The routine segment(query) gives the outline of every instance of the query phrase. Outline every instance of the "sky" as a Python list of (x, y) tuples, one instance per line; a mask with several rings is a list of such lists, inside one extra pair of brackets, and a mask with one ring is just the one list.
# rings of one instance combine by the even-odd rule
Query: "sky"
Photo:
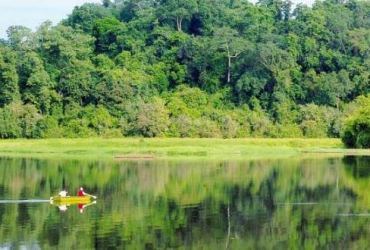
[(19, 25), (27, 27), (35, 31), (44, 21), (48, 20), (52, 21), (53, 25), (58, 24), (61, 20), (66, 18), (71, 13), (75, 6), (79, 6), (85, 3), (102, 3), (102, 0), (0, 0), (0, 38), (7, 39), (6, 30), (13, 25)]
[[(27, 27), (34, 31), (45, 21), (50, 20), (54, 25), (58, 24), (61, 20), (66, 18), (72, 11), (75, 6), (79, 6), (85, 3), (102, 3), (102, 0), (0, 0), (0, 38), (7, 39), (6, 30), (13, 25), (19, 25)], [(294, 3), (303, 2), (308, 5), (311, 5), (314, 0), (293, 0)], [(257, 0), (253, 0), (250, 2), (254, 2)]]

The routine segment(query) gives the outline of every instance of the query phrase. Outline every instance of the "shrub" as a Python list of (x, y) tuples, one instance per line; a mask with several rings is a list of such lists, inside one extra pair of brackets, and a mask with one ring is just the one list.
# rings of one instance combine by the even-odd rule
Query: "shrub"
[(143, 103), (139, 105), (137, 113), (134, 120), (131, 124), (132, 130), (133, 135), (141, 135), (145, 137), (155, 137), (164, 135), (168, 129), (169, 123), (169, 118), (168, 111), (165, 106), (163, 100), (158, 98), (153, 98), (152, 102), (148, 103)]
[(59, 138), (63, 137), (63, 130), (59, 127), (58, 122), (55, 118), (50, 116), (46, 116), (39, 120), (36, 125), (35, 137), (38, 138)]
[(342, 140), (344, 144), (348, 147), (353, 148), (370, 148), (370, 97), (364, 97), (362, 96), (356, 99), (357, 110), (355, 110), (353, 116), (348, 118), (345, 122), (344, 129), (342, 136)]

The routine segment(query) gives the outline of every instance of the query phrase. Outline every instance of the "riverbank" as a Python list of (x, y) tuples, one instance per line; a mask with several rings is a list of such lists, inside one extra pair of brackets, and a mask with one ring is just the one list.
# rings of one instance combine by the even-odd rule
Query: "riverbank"
[(188, 138), (184, 139), (176, 138), (126, 138), (114, 139), (92, 138), (84, 138), (80, 139), (52, 139), (30, 140), (21, 139), (19, 140), (0, 140), (0, 156), (7, 156), (48, 157), (96, 157), (100, 158), (135, 159), (169, 158), (176, 157), (209, 157), (218, 158), (241, 157), (288, 156), (303, 153), (339, 153), (360, 152), (360, 154), (370, 154), (369, 150), (357, 151), (350, 151), (345, 149), (340, 139), (263, 139), (259, 138), (237, 139), (194, 139)]

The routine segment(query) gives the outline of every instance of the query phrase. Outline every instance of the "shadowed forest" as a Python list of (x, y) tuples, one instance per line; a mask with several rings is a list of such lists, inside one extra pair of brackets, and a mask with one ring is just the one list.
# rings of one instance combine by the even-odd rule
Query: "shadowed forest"
[[(232, 138), (255, 137), (339, 137), (343, 134), (346, 118), (369, 101), (366, 96), (369, 92), (370, 58), (370, 2), (353, 0), (347, 1), (326, 0), (315, 2), (311, 8), (301, 4), (294, 6), (290, 0), (262, 0), (254, 4), (245, 1), (233, 0), (184, 1), (176, 0), (103, 0), (101, 4), (85, 4), (74, 9), (66, 19), (56, 25), (46, 20), (35, 32), (24, 26), (12, 26), (7, 29), (8, 39), (0, 41), (0, 138), (90, 137), (94, 136), (111, 137), (135, 136), (152, 137), (211, 137)], [(350, 132), (348, 145), (359, 146)]]

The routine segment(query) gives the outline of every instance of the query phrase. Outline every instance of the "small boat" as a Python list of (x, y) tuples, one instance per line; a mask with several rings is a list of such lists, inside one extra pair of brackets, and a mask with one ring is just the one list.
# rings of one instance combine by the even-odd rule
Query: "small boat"
[(66, 211), (71, 207), (77, 207), (80, 212), (82, 213), (86, 207), (97, 203), (97, 201), (95, 200), (86, 202), (81, 200), (77, 201), (72, 201), (66, 202), (56, 201), (50, 200), (50, 204), (59, 208), (60, 211)]
[(91, 196), (68, 196), (64, 197), (60, 196), (54, 196), (49, 198), (51, 203), (68, 204), (73, 204), (86, 203), (90, 203), (92, 198)]

